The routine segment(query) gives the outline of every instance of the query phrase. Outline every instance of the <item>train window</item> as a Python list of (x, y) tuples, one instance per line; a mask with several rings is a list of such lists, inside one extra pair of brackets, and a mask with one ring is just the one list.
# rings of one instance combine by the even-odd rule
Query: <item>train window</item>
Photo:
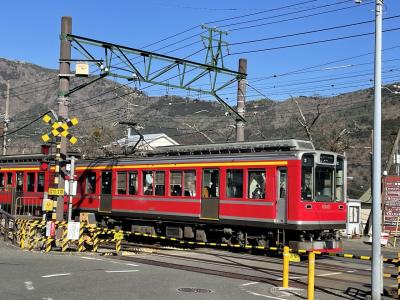
[(287, 192), (288, 188), (287, 183), (287, 169), (285, 168), (279, 168), (279, 198), (282, 199), (286, 199), (287, 197)]
[(94, 194), (96, 191), (96, 173), (94, 172), (87, 172), (86, 176), (85, 193), (88, 194)]
[(126, 194), (127, 190), (127, 172), (118, 172), (117, 175), (117, 194)]
[(165, 194), (165, 172), (163, 171), (156, 171), (155, 174), (155, 195), (160, 196), (164, 196)]
[(146, 195), (153, 195), (153, 186), (154, 180), (153, 175), (153, 171), (143, 171), (143, 194)]
[(110, 171), (104, 171), (102, 172), (101, 181), (102, 184), (101, 189), (101, 193), (105, 195), (110, 195), (112, 192), (112, 172)]
[(227, 185), (226, 196), (229, 198), (242, 198), (243, 196), (243, 170), (237, 169), (228, 169), (226, 172), (226, 187)]
[(335, 199), (337, 201), (344, 201), (344, 163), (343, 158), (339, 158), (338, 156), (337, 160), (336, 171), (336, 177), (335, 184), (336, 182)]
[(171, 171), (170, 174), (170, 196), (182, 196), (183, 191), (182, 186), (182, 171)]
[(204, 170), (203, 171), (203, 182), (202, 197), (205, 198), (214, 198), (219, 197), (219, 170), (213, 169), (206, 169)]
[(328, 202), (333, 200), (333, 179), (334, 169), (330, 167), (322, 166), (317, 166), (316, 168), (315, 185), (316, 183), (315, 200), (317, 201), (324, 202)]
[(23, 190), (23, 173), (21, 172), (17, 172), (16, 175), (16, 191), (22, 192)]
[(0, 189), (3, 190), (5, 186), (5, 175), (4, 173), (0, 173)]
[(129, 194), (132, 195), (136, 195), (138, 190), (138, 173), (136, 172), (130, 172), (129, 175)]
[(37, 182), (37, 192), (44, 192), (45, 175), (45, 173), (38, 173)]
[(11, 173), (7, 173), (7, 185), (12, 185), (12, 178), (13, 174)]
[(302, 158), (302, 168), (301, 189), (301, 199), (303, 200), (307, 200), (311, 201), (313, 198), (313, 180), (314, 176), (313, 172), (314, 168), (314, 159), (313, 155), (308, 154), (304, 154)]
[(265, 192), (266, 178), (266, 174), (265, 170), (249, 170), (248, 173), (248, 198), (255, 199), (265, 199)]
[(29, 172), (27, 174), (27, 191), (30, 192), (34, 192), (35, 190), (35, 173)]
[(185, 170), (184, 173), (184, 196), (196, 196), (196, 171), (194, 170)]

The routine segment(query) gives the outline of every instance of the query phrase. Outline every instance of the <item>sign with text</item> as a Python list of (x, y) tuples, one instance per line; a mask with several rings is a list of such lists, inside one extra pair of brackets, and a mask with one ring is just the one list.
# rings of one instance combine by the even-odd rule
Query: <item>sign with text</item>
[(384, 231), (394, 233), (396, 232), (396, 229), (400, 234), (400, 176), (387, 176), (383, 178), (383, 193), (384, 197), (383, 202), (384, 204), (383, 211)]
[(48, 195), (61, 196), (65, 195), (64, 194), (64, 189), (60, 188), (49, 188), (48, 191)]
[(79, 238), (80, 226), (80, 222), (76, 222), (70, 221), (69, 223), (68, 221), (67, 232), (67, 239), (70, 240), (78, 240)]

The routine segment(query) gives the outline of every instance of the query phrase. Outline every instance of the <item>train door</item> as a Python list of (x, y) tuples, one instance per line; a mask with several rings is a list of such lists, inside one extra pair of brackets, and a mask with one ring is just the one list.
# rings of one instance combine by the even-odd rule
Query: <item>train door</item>
[(287, 222), (287, 190), (288, 192), (287, 167), (277, 168), (277, 195), (276, 216), (276, 221), (274, 222), (282, 224)]
[(16, 172), (16, 177), (15, 192), (14, 196), (12, 200), (12, 214), (16, 215), (20, 209), (22, 205), (22, 201), (24, 196), (24, 173), (22, 172)]
[(112, 172), (113, 171), (110, 170), (106, 171), (102, 171), (101, 178), (100, 204), (99, 211), (104, 212), (111, 212), (112, 208)]
[(219, 199), (220, 195), (219, 194), (220, 178), (218, 169), (204, 169), (202, 176), (201, 210), (201, 214), (200, 218), (205, 219), (219, 219)]

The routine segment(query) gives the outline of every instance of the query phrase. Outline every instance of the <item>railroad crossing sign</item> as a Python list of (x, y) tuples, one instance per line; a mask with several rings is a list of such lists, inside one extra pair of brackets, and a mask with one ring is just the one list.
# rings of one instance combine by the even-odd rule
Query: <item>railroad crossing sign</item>
[(77, 118), (67, 119), (63, 121), (53, 121), (51, 117), (50, 116), (46, 114), (42, 119), (45, 123), (49, 124), (52, 128), (51, 132), (46, 134), (42, 135), (42, 140), (45, 142), (49, 141), (52, 137), (55, 137), (60, 135), (67, 138), (70, 142), (71, 144), (75, 144), (77, 142), (77, 138), (71, 135), (68, 131), (68, 129), (77, 124), (78, 124), (78, 120)]

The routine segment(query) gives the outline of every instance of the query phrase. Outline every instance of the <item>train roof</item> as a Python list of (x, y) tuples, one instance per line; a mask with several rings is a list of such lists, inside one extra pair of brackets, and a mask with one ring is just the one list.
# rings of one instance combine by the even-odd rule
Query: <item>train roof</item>
[(293, 139), (289, 139), (287, 140), (273, 140), (263, 141), (245, 142), (223, 143), (199, 145), (188, 145), (172, 146), (160, 147), (146, 153), (145, 155), (150, 157), (153, 156), (180, 156), (195, 155), (218, 154), (246, 153), (269, 152), (311, 150), (315, 150), (313, 143), (309, 141)]

